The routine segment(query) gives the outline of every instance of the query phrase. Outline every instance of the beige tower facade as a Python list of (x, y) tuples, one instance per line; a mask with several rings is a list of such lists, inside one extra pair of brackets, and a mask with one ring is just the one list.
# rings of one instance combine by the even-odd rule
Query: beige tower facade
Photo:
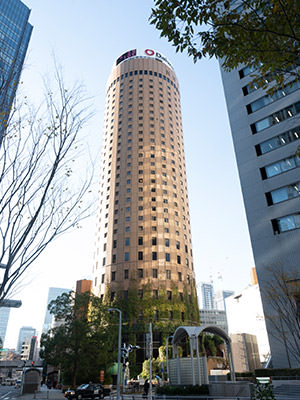
[[(123, 312), (123, 321), (128, 321), (129, 326), (136, 328), (151, 321), (161, 330), (164, 324), (184, 325), (199, 322), (194, 275), (189, 208), (187, 188), (179, 87), (175, 73), (169, 61), (159, 53), (151, 49), (133, 49), (118, 58), (113, 68), (107, 85), (100, 184), (100, 192), (93, 273), (93, 292), (109, 303), (117, 305)], [(136, 341), (142, 342), (141, 336), (137, 336)], [(132, 334), (132, 329), (128, 328), (128, 335)]]

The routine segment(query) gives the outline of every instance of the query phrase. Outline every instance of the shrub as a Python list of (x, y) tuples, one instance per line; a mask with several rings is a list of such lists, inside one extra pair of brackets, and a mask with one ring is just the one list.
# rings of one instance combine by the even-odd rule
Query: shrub
[(251, 400), (275, 400), (275, 397), (273, 391), (273, 386), (269, 383), (267, 383), (263, 384), (256, 380), (253, 386), (251, 396)]
[(257, 369), (255, 370), (255, 374), (257, 377), (270, 376), (300, 376), (300, 368), (296, 368), (292, 369), (291, 368), (273, 369), (270, 368), (266, 369)]

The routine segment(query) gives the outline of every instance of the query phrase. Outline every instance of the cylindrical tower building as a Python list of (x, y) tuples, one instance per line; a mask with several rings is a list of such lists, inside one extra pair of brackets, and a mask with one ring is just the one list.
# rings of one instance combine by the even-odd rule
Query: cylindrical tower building
[[(109, 78), (107, 86), (100, 185), (100, 193), (93, 272), (93, 292), (105, 301), (118, 307), (123, 310), (123, 321), (127, 321), (127, 335), (135, 334), (135, 338), (127, 338), (143, 347), (146, 324), (151, 321), (154, 323), (154, 338), (158, 345), (162, 339), (161, 332), (167, 333), (174, 326), (195, 324), (199, 322), (193, 265), (189, 207), (187, 189), (179, 88), (177, 78), (169, 61), (159, 53), (150, 49), (141, 50), (133, 49), (118, 58)], [(142, 359), (141, 353), (138, 358)]]

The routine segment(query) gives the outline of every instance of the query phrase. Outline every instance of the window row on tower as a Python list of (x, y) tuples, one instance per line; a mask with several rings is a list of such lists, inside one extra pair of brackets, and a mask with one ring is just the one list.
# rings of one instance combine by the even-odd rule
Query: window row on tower
[[(178, 292), (178, 295), (177, 292), (175, 297), (172, 291), (173, 290), (166, 290), (164, 295), (165, 299), (169, 301), (176, 300), (178, 299), (180, 302), (184, 302), (184, 296), (183, 292)], [(152, 297), (155, 301), (156, 300), (160, 299), (159, 292), (159, 291), (155, 289), (153, 290), (152, 291)], [(139, 289), (137, 293), (137, 297), (142, 300), (144, 296), (144, 293), (143, 289)], [(114, 301), (117, 293), (115, 291), (111, 291), (110, 296), (110, 301)], [(129, 290), (124, 290), (123, 293), (123, 299), (128, 299), (129, 294)], [(188, 294), (188, 301), (191, 305), (192, 301), (192, 296)]]
[[(155, 279), (166, 280), (171, 280), (173, 281), (177, 279), (178, 282), (186, 282), (189, 286), (191, 283), (191, 279), (190, 275), (186, 275), (186, 279), (184, 281), (184, 276), (181, 271), (177, 271), (177, 274), (173, 269), (173, 273), (170, 269), (163, 269), (162, 273), (158, 268), (147, 269), (139, 268), (135, 271), (131, 271), (135, 278), (142, 279), (148, 277)], [(129, 269), (124, 269), (122, 274), (121, 271), (112, 271), (110, 279), (111, 282), (117, 280), (117, 274), (119, 274), (119, 280), (125, 280), (129, 279)], [(102, 274), (101, 279), (101, 284), (105, 283), (105, 274)]]
[[(165, 313), (162, 313), (163, 316), (161, 317), (158, 310), (154, 309), (153, 319), (157, 322), (161, 320), (166, 320), (165, 316)], [(169, 321), (173, 321), (176, 318), (177, 321), (177, 319), (174, 315), (174, 311), (172, 310), (167, 310), (168, 315), (168, 319)], [(142, 309), (138, 313), (137, 319), (142, 322), (144, 318)], [(180, 314), (180, 318), (183, 323), (185, 320), (185, 315), (184, 311), (181, 311)], [(123, 311), (123, 321), (127, 321), (128, 320), (128, 316), (126, 311)], [(113, 301), (114, 301), (115, 297), (115, 292), (112, 292), (110, 300)], [(124, 293), (124, 299), (126, 298)]]
[[(148, 261), (150, 260), (155, 261), (160, 261), (164, 260), (167, 262), (173, 262), (173, 256), (176, 261), (180, 266), (182, 263), (182, 256), (180, 255), (173, 255), (172, 257), (170, 253), (164, 253), (164, 257), (159, 253), (155, 251), (154, 251), (146, 257), (143, 251), (138, 251), (133, 258), (134, 259), (130, 259), (130, 252), (124, 252), (124, 258), (125, 259), (121, 260), (126, 262), (139, 260), (140, 262), (141, 260)], [(117, 256), (116, 254), (112, 254), (112, 264), (116, 264), (117, 262)], [(185, 257), (185, 265), (188, 269), (189, 267), (189, 259)], [(102, 265), (105, 266), (106, 264), (106, 257), (104, 257), (103, 260)]]
[(121, 82), (122, 80), (127, 78), (130, 77), (139, 75), (145, 75), (158, 78), (163, 80), (170, 84), (179, 94), (179, 91), (177, 86), (173, 81), (173, 80), (168, 78), (166, 75), (159, 73), (155, 71), (147, 70), (136, 70), (128, 72), (127, 72), (117, 77), (114, 80), (107, 89), (108, 92), (113, 86), (117, 84), (117, 82)]

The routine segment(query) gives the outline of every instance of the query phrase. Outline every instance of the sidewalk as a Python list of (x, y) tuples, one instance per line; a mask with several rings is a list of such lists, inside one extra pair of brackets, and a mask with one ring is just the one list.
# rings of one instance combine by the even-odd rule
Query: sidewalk
[(40, 390), (40, 391), (34, 394), (27, 394), (21, 395), (16, 398), (19, 400), (35, 400), (33, 399), (42, 400), (60, 400), (65, 399), (63, 394), (61, 390), (55, 389), (50, 389), (50, 390), (44, 385), (43, 385)]

